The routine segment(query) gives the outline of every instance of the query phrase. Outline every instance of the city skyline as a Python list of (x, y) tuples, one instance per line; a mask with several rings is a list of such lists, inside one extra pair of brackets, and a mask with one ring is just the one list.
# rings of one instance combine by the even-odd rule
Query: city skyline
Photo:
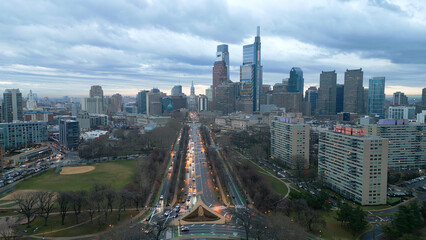
[[(424, 23), (426, 3), (407, 1), (337, 1), (313, 2), (303, 4), (265, 2), (261, 4), (245, 4), (239, 1), (225, 2), (207, 2), (185, 6), (180, 17), (170, 13), (180, 2), (143, 3), (138, 5), (126, 3), (105, 2), (102, 9), (85, 2), (78, 4), (50, 2), (41, 3), (35, 8), (27, 8), (28, 1), (0, 3), (1, 14), (5, 17), (0, 20), (2, 24), (0, 42), (0, 85), (4, 88), (19, 88), (26, 94), (31, 89), (43, 96), (83, 96), (90, 85), (103, 85), (106, 96), (119, 92), (124, 95), (135, 95), (139, 90), (157, 87), (166, 93), (179, 81), (188, 96), (190, 83), (194, 81), (197, 94), (202, 94), (211, 82), (211, 69), (215, 60), (214, 52), (218, 44), (229, 45), (230, 79), (237, 83), (239, 79), (239, 66), (242, 60), (242, 45), (251, 44), (255, 26), (261, 25), (262, 29), (264, 84), (274, 84), (287, 77), (291, 68), (297, 66), (303, 70), (305, 81), (304, 91), (311, 86), (319, 86), (319, 74), (323, 71), (336, 70), (338, 83), (343, 83), (345, 69), (364, 69), (364, 87), (368, 87), (368, 79), (379, 76), (386, 76), (386, 96), (398, 90), (410, 95), (421, 95), (422, 80), (426, 79), (423, 42), (426, 38)], [(128, 12), (127, 18), (120, 18), (117, 12)], [(218, 14), (211, 9), (226, 9)], [(351, 27), (337, 28), (340, 24)], [(327, 17), (328, 22), (318, 21)], [(256, 14), (257, 10), (268, 14)], [(244, 26), (238, 23), (244, 21)]]

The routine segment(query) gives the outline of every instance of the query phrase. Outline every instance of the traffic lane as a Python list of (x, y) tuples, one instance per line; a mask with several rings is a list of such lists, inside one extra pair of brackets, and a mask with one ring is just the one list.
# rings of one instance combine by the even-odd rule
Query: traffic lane
[(218, 235), (229, 236), (240, 237), (244, 237), (245, 235), (245, 231), (242, 226), (228, 225), (206, 224), (201, 224), (199, 225), (186, 225), (184, 226), (189, 228), (189, 232), (181, 232), (182, 237), (183, 236), (200, 235), (204, 234), (207, 235), (213, 234), (217, 236)]
[(374, 240), (383, 235), (383, 233), (382, 228), (380, 224), (375, 223), (373, 224), (374, 228), (373, 229), (363, 234), (359, 239), (362, 240)]

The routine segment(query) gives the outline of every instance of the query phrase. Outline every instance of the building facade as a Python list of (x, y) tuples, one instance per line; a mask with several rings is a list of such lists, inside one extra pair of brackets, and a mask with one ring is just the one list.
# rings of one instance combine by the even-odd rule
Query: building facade
[(75, 120), (60, 120), (59, 123), (59, 143), (63, 146), (68, 149), (77, 149), (79, 145), (80, 137), (80, 131), (79, 122)]
[(402, 92), (398, 92), (400, 91), (393, 93), (393, 105), (396, 106), (403, 106), (408, 105), (408, 99), (406, 95)]
[(263, 82), (263, 68), (261, 64), (261, 51), (260, 30), (260, 26), (257, 29), (257, 35), (253, 44), (243, 46), (243, 65), (240, 66), (240, 84), (241, 86), (239, 103), (242, 107), (241, 106), (242, 110), (250, 110), (250, 112), (260, 112), (260, 98), (261, 90)]
[(226, 115), (230, 113), (235, 112), (236, 108), (236, 97), (235, 93), (238, 86), (238, 84), (236, 83), (230, 82), (226, 82), (221, 84), (216, 87), (216, 98), (215, 110), (220, 112), (221, 110), (222, 114)]
[(0, 144), (5, 150), (12, 149), (17, 149), (22, 148), (35, 143), (47, 142), (48, 140), (47, 122), (15, 122), (13, 123), (0, 123)]
[[(143, 91), (139, 91), (136, 98), (137, 108), (137, 113), (140, 114), (146, 114), (146, 101), (147, 97), (146, 96), (149, 91), (145, 90), (141, 90)], [(176, 86), (172, 89), (172, 97), (173, 95), (173, 90)], [(178, 92), (178, 90), (175, 91)]]
[(344, 112), (349, 112), (361, 114), (365, 112), (364, 109), (364, 98), (363, 77), (363, 73), (362, 69), (356, 69), (352, 70), (346, 70), (344, 80), (344, 104), (343, 108)]
[(344, 197), (362, 205), (377, 205), (386, 204), (387, 192), (388, 149), (388, 140), (380, 137), (364, 135), (364, 129), (341, 126), (336, 126), (333, 131), (320, 131), (319, 136), (318, 175), (323, 182), (331, 189)]
[(318, 95), (318, 91), (316, 87), (310, 87), (306, 90), (305, 95), (305, 102), (309, 102), (310, 104), (310, 114), (311, 116), (315, 115), (317, 103)]
[(4, 122), (22, 121), (24, 120), (23, 111), (22, 93), (17, 89), (6, 89), (4, 93), (3, 92), (2, 114)]
[(328, 116), (336, 114), (336, 89), (337, 75), (335, 71), (328, 71), (326, 72), (322, 71), (320, 75), (320, 86), (318, 92), (317, 111), (317, 115), (322, 116)]
[(182, 93), (182, 86), (180, 85), (175, 85), (171, 90), (171, 96), (180, 96)]
[(415, 107), (413, 106), (390, 106), (388, 110), (388, 119), (406, 119), (411, 120), (415, 118)]
[(290, 71), (290, 76), (288, 82), (288, 91), (291, 92), (302, 92), (303, 95), (304, 88), (304, 84), (303, 71), (298, 67), (293, 67)]
[(310, 125), (302, 123), (301, 119), (297, 119), (284, 117), (279, 117), (275, 116), (271, 124), (271, 155), (276, 161), (280, 161), (290, 168), (294, 169), (307, 168), (309, 165), (309, 152), (310, 130)]
[(96, 97), (83, 98), (82, 101), (82, 110), (87, 112), (89, 113), (98, 114), (102, 114), (103, 112), (103, 98), (102, 98), (98, 96), (94, 96)]
[(336, 87), (336, 113), (338, 113), (343, 112), (344, 96), (344, 85), (342, 84), (337, 84)]
[(364, 125), (365, 133), (370, 135), (383, 137), (389, 140), (389, 162), (388, 169), (394, 171), (402, 171), (423, 169), (426, 162), (426, 124), (412, 124), (405, 120), (385, 119), (387, 120), (380, 120), (378, 124)]
[(422, 91), (422, 110), (426, 110), (426, 88), (423, 88)]
[(385, 77), (373, 77), (373, 78), (369, 80), (368, 101), (368, 114), (371, 115), (378, 115), (382, 117), (384, 117), (385, 113), (384, 109), (385, 93)]

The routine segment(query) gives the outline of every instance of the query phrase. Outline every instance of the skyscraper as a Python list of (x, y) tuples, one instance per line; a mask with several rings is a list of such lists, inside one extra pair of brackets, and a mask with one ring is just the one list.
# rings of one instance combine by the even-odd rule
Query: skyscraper
[(236, 97), (236, 92), (235, 88), (239, 85), (230, 81), (229, 82), (225, 82), (221, 84), (216, 87), (216, 101), (215, 105), (216, 109), (214, 110), (221, 111), (224, 115), (234, 112), (236, 107), (236, 101), (235, 103)]
[(192, 80), (190, 91), (190, 95), (193, 96), (195, 95), (195, 88)]
[(363, 76), (363, 72), (361, 67), (360, 69), (346, 70), (344, 80), (344, 88), (345, 92), (344, 97), (344, 104), (343, 108), (344, 112), (360, 113), (364, 113), (364, 99)]
[(59, 140), (60, 144), (64, 146), (68, 149), (74, 149), (78, 147), (80, 138), (80, 131), (79, 122), (75, 120), (60, 120), (59, 125)]
[(224, 44), (220, 45), (218, 45), (217, 48), (216, 58), (216, 62), (220, 61), (225, 63), (226, 69), (226, 81), (228, 81), (230, 80), (229, 73), (229, 58), (228, 45)]
[(326, 72), (322, 71), (320, 75), (320, 86), (318, 91), (317, 114), (321, 116), (330, 115), (335, 115), (336, 113), (336, 86), (337, 76), (335, 70), (334, 71), (330, 71)]
[(261, 64), (261, 51), (260, 30), (260, 26), (257, 29), (257, 35), (253, 44), (243, 46), (243, 63), (240, 67), (240, 85), (241, 83), (240, 97), (241, 105), (245, 105), (247, 106), (242, 108), (249, 110), (248, 106), (251, 106), (251, 112), (258, 112), (260, 109), (260, 97), (261, 89), (263, 81), (263, 68)]
[(368, 103), (368, 113), (369, 115), (373, 114), (377, 115), (384, 116), (384, 110), (385, 92), (384, 94), (385, 86), (385, 77), (374, 77), (371, 79), (369, 79)]
[(408, 105), (408, 99), (406, 95), (402, 92), (401, 92), (398, 91), (393, 94), (393, 105), (396, 106), (403, 106)]
[[(137, 109), (137, 113), (142, 114), (146, 114), (146, 94), (150, 91), (145, 90), (141, 90), (137, 95), (136, 99)], [(172, 89), (172, 97), (173, 95), (173, 90), (176, 86)], [(180, 86), (179, 84), (178, 86)]]
[(22, 93), (17, 89), (6, 89), (4, 93), (3, 94), (3, 104), (2, 108), (3, 114), (3, 118), (5, 122), (22, 121), (24, 120), (23, 113), (22, 97)]
[(318, 95), (318, 91), (316, 87), (308, 87), (310, 88), (306, 90), (305, 95), (305, 102), (310, 102), (311, 109), (311, 113), (309, 114), (314, 115), (316, 111), (316, 110)]
[[(95, 86), (91, 86), (89, 93), (89, 97), (92, 98), (93, 98), (97, 97), (101, 99), (101, 109), (100, 113), (103, 113), (104, 111), (104, 96), (103, 92), (102, 87), (98, 85), (93, 85)], [(92, 101), (94, 101), (93, 99)]]
[(288, 81), (288, 91), (291, 92), (302, 92), (303, 94), (304, 88), (304, 84), (303, 71), (298, 67), (293, 67), (290, 72), (290, 77)]
[(343, 112), (344, 96), (344, 85), (342, 84), (337, 84), (336, 87), (336, 113), (338, 113)]
[(422, 110), (426, 110), (426, 88), (423, 88), (422, 93)]
[(175, 85), (171, 90), (171, 96), (180, 96), (182, 93), (182, 86), (180, 85)]

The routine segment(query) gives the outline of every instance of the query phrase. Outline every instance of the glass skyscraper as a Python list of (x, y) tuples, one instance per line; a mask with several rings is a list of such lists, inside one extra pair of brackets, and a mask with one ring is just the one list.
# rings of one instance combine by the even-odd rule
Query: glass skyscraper
[(384, 117), (384, 108), (385, 92), (384, 94), (385, 86), (385, 77), (374, 77), (371, 79), (369, 79), (368, 103), (368, 115), (373, 114), (378, 115), (382, 117)]
[(263, 70), (261, 64), (261, 53), (260, 30), (260, 26), (257, 29), (257, 35), (253, 44), (243, 46), (243, 65), (240, 66), (240, 82), (241, 86), (240, 95), (241, 100), (246, 103), (252, 104), (252, 111), (257, 113), (260, 109), (260, 97), (263, 80), (262, 81)]
[(228, 45), (224, 44), (217, 46), (216, 61), (223, 61), (225, 64), (227, 72), (227, 77), (226, 81), (228, 81), (230, 80), (229, 73), (229, 56)]
[(303, 93), (304, 88), (304, 84), (303, 71), (298, 67), (293, 67), (290, 72), (290, 77), (288, 83), (288, 91), (291, 92), (301, 92)]

